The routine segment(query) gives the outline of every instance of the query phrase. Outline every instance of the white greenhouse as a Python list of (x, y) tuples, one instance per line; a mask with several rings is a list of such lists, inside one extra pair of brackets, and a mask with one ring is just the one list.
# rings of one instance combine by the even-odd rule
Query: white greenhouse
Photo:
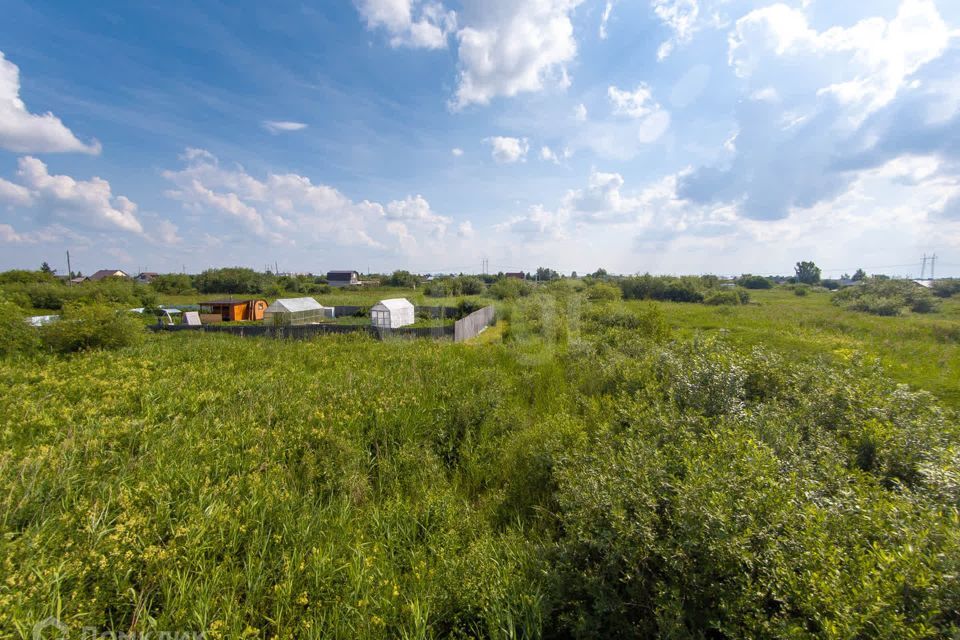
[(393, 329), (414, 324), (416, 320), (414, 305), (405, 298), (383, 300), (370, 308), (371, 323), (373, 327)]
[(321, 306), (315, 299), (309, 297), (301, 298), (279, 299), (268, 306), (264, 313), (264, 324), (278, 326), (315, 324), (334, 318), (334, 308)]

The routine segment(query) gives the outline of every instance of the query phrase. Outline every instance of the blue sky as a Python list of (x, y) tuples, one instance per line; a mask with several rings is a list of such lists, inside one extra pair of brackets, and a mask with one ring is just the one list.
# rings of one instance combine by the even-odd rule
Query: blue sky
[(26, 2), (6, 0), (0, 40), (0, 268), (35, 267), (44, 259), (64, 271), (68, 248), (75, 270), (196, 271), (212, 266), (279, 264), (282, 271), (368, 270), (479, 271), (485, 257), (494, 272), (550, 266), (559, 270), (680, 273), (788, 273), (797, 260), (814, 259), (832, 276), (855, 269), (918, 276), (922, 254), (939, 254), (938, 275), (960, 274), (960, 5), (952, 0), (883, 0), (839, 3), (832, 0), (361, 0), (337, 2)]

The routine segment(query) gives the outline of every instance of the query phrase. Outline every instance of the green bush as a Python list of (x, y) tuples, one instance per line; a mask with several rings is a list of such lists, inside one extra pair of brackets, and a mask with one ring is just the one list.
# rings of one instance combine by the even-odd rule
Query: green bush
[(897, 316), (908, 310), (917, 313), (930, 313), (937, 309), (936, 301), (930, 290), (906, 280), (881, 279), (871, 278), (859, 285), (847, 287), (833, 295), (832, 303), (850, 310), (884, 316)]
[(624, 298), (631, 299), (652, 300), (682, 302), (702, 302), (704, 297), (704, 283), (700, 278), (688, 276), (679, 278), (667, 276), (653, 276), (649, 274), (641, 276), (625, 278), (619, 282)]
[(615, 301), (620, 300), (622, 296), (622, 292), (620, 288), (613, 284), (602, 282), (598, 282), (587, 288), (587, 298), (593, 301)]
[(737, 282), (738, 285), (747, 289), (759, 290), (762, 289), (770, 289), (775, 285), (771, 279), (762, 276), (749, 274), (744, 274)]
[(745, 289), (739, 288), (730, 289), (715, 291), (707, 295), (704, 299), (704, 303), (708, 305), (741, 305), (749, 303), (749, 294)]
[(28, 354), (36, 351), (40, 344), (38, 329), (29, 325), (21, 309), (11, 302), (0, 296), (0, 358), (20, 354)]
[(72, 303), (65, 306), (60, 320), (40, 328), (40, 336), (45, 347), (54, 352), (65, 353), (90, 349), (114, 349), (136, 344), (143, 339), (145, 329), (142, 321), (121, 310), (103, 303), (80, 304)]
[(424, 287), (424, 294), (430, 297), (446, 297), (451, 295), (451, 288), (449, 280), (441, 279), (436, 279), (427, 283)]
[(953, 279), (945, 279), (935, 281), (932, 288), (933, 295), (942, 298), (948, 298), (960, 293), (960, 278), (955, 278)]
[(499, 280), (489, 287), (489, 292), (494, 298), (502, 300), (509, 300), (530, 295), (534, 289), (527, 281), (518, 279), (505, 277)]

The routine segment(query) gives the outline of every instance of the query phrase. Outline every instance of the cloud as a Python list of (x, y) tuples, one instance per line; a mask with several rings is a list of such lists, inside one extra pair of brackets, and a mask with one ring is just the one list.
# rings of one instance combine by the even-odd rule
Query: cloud
[(586, 122), (588, 114), (587, 108), (583, 103), (577, 105), (574, 109), (574, 115), (575, 119), (579, 122)]
[(474, 236), (475, 232), (471, 222), (469, 221), (463, 221), (458, 226), (458, 236), (465, 238), (470, 238)]
[(651, 6), (656, 16), (673, 31), (673, 35), (659, 47), (657, 55), (660, 61), (669, 56), (677, 45), (686, 43), (690, 41), (696, 29), (698, 17), (700, 13), (700, 6), (697, 0), (652, 0)]
[(450, 107), (457, 110), (473, 104), (485, 105), (498, 96), (512, 97), (521, 93), (541, 91), (548, 82), (563, 88), (569, 85), (567, 66), (576, 56), (578, 50), (570, 14), (583, 0), (468, 0), (464, 13), (466, 25), (457, 32), (459, 69), (458, 85)]
[(36, 153), (77, 152), (98, 155), (101, 151), (101, 145), (95, 140), (85, 145), (55, 116), (51, 112), (42, 115), (30, 114), (20, 96), (19, 67), (5, 58), (0, 50), (0, 148), (19, 153)]
[(560, 164), (561, 160), (569, 159), (573, 154), (572, 150), (568, 148), (564, 148), (560, 153), (556, 152), (548, 146), (545, 145), (541, 147), (540, 154), (541, 160), (552, 162), (555, 164)]
[(183, 239), (178, 235), (178, 226), (170, 221), (166, 220), (161, 220), (156, 226), (154, 236), (160, 243), (170, 245), (179, 244)]
[(43, 215), (52, 216), (72, 225), (102, 230), (120, 230), (138, 234), (143, 232), (143, 228), (136, 215), (137, 206), (125, 196), (113, 196), (109, 182), (96, 176), (87, 181), (79, 181), (69, 176), (49, 174), (46, 163), (30, 156), (19, 158), (17, 176), (19, 184), (0, 179), (0, 200), (14, 206), (36, 211)]
[(633, 92), (621, 90), (614, 86), (608, 87), (608, 97), (613, 106), (613, 112), (617, 115), (623, 115), (633, 118), (641, 118), (660, 108), (653, 100), (651, 91), (647, 85), (641, 83)]
[(267, 120), (262, 123), (265, 130), (273, 134), (277, 134), (283, 132), (299, 131), (305, 129), (308, 125), (300, 122), (286, 121), (277, 121)]
[(369, 30), (382, 28), (389, 34), (391, 47), (404, 47), (434, 49), (446, 48), (448, 35), (456, 29), (457, 16), (455, 12), (447, 10), (440, 2), (416, 0), (355, 0), (355, 5)]
[(339, 245), (411, 252), (424, 248), (426, 243), (442, 244), (452, 220), (433, 211), (427, 199), (418, 194), (391, 201), (385, 205), (368, 200), (354, 201), (332, 186), (312, 183), (309, 178), (295, 174), (268, 174), (261, 179), (248, 174), (242, 167), (224, 168), (211, 153), (195, 151), (182, 156), (185, 167), (163, 172), (163, 176), (174, 185), (165, 195), (182, 203), (187, 210), (199, 216), (214, 216), (233, 222), (242, 230), (251, 232), (273, 243), (294, 245), (306, 243), (329, 242)]
[(551, 212), (539, 204), (530, 207), (527, 213), (513, 217), (502, 223), (495, 225), (494, 230), (502, 233), (506, 232), (516, 234), (530, 241), (545, 241), (562, 239), (566, 238), (566, 229), (567, 215), (562, 212)]
[(456, 147), (451, 150), (452, 155), (455, 157), (460, 157), (464, 155), (464, 150), (458, 147)]
[(520, 138), (497, 136), (487, 138), (483, 141), (492, 146), (492, 157), (499, 163), (513, 163), (525, 161), (529, 148), (529, 144), (527, 138)]
[(598, 31), (598, 35), (600, 39), (607, 39), (607, 25), (612, 13), (613, 7), (613, 0), (607, 0), (601, 17), (601, 22)]
[(951, 33), (932, 0), (903, 0), (896, 15), (890, 22), (880, 17), (867, 18), (848, 28), (834, 27), (819, 33), (810, 26), (803, 12), (783, 4), (777, 4), (753, 11), (738, 20), (730, 37), (729, 61), (739, 76), (748, 78), (760, 72), (771, 55), (786, 60), (804, 60), (804, 71), (816, 64), (822, 65), (819, 77), (823, 83), (818, 89), (818, 94), (832, 96), (837, 102), (848, 107), (856, 122), (890, 103), (901, 89), (906, 79), (928, 63), (942, 56), (949, 45)]
[(753, 99), (739, 102), (736, 108), (736, 136), (731, 145), (732, 155), (716, 166), (701, 167), (684, 176), (679, 183), (679, 195), (696, 203), (733, 203), (744, 217), (760, 220), (776, 220), (841, 196), (857, 178), (857, 171), (872, 168), (903, 155), (933, 154), (957, 158), (960, 117), (951, 79), (960, 61), (960, 52), (948, 48), (951, 37), (934, 4), (926, 0), (903, 0), (894, 18), (868, 17), (848, 27), (835, 27), (819, 32), (811, 27), (802, 11), (780, 4), (753, 11), (737, 21), (729, 39), (729, 62)]

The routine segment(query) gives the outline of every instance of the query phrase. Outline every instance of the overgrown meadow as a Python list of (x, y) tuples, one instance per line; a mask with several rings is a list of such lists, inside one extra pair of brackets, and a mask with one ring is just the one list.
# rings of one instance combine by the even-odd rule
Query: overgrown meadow
[[(153, 335), (122, 349), (0, 359), (0, 635), (28, 639), (36, 622), (54, 615), (70, 627), (122, 632), (190, 631), (211, 638), (669, 637), (674, 638), (939, 638), (960, 633), (960, 428), (955, 411), (958, 381), (922, 375), (926, 365), (908, 355), (912, 340), (957, 366), (954, 306), (933, 320), (870, 317), (832, 308), (824, 299), (772, 292), (736, 307), (630, 301), (560, 282), (500, 304), (501, 324), (470, 345), (422, 340), (377, 341), (350, 335), (291, 342), (202, 334)], [(884, 360), (899, 347), (906, 356), (906, 370)], [(939, 343), (928, 324), (947, 333)]]

